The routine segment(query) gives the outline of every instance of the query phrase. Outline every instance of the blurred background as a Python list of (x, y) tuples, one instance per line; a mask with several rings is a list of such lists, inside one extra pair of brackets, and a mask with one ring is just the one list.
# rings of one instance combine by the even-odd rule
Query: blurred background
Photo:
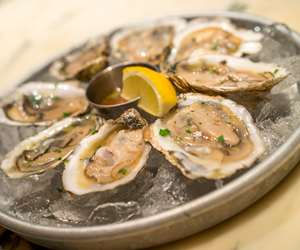
[(149, 1), (141, 0), (47, 0), (0, 0), (0, 39), (1, 43), (0, 50), (0, 94), (13, 85), (17, 81), (42, 64), (70, 47), (80, 43), (90, 37), (118, 26), (148, 18), (185, 13), (197, 13), (212, 10), (226, 10), (247, 12), (273, 19), (277, 21), (286, 23), (294, 29), (300, 30), (299, 12), (300, 0), (247, 0), (153, 0)]

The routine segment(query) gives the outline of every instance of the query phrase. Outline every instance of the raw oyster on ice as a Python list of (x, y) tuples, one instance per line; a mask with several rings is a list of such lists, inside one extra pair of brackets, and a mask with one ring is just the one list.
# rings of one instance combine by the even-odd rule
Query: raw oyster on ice
[(255, 126), (251, 117), (247, 110), (243, 107), (228, 99), (220, 97), (212, 97), (199, 94), (185, 94), (180, 96), (177, 110), (171, 113), (163, 119), (158, 119), (155, 123), (151, 125), (150, 134), (148, 138), (153, 146), (164, 154), (167, 159), (174, 165), (179, 168), (182, 173), (189, 178), (194, 179), (202, 177), (210, 179), (220, 179), (231, 175), (239, 169), (250, 167), (264, 151), (264, 146), (258, 130)]
[(61, 80), (72, 79), (77, 79), (83, 81), (87, 81), (91, 79), (95, 74), (105, 68), (108, 64), (108, 42), (106, 37), (100, 37), (86, 43), (82, 48), (65, 56), (61, 59), (57, 61), (52, 65), (50, 69), (50, 73), (55, 77)]
[(146, 23), (139, 25), (131, 27), (126, 28), (114, 34), (111, 40), (112, 56), (115, 61), (120, 61), (146, 62), (159, 65), (168, 55), (172, 45), (175, 34), (185, 26), (185, 20), (178, 18), (168, 18), (166, 19), (161, 19), (150, 23)]
[(222, 54), (238, 56), (246, 54), (254, 54), (260, 51), (262, 47), (260, 41), (262, 37), (262, 34), (254, 32), (250, 30), (240, 29), (236, 28), (228, 19), (217, 19), (210, 21), (198, 21), (190, 22), (185, 29), (177, 34), (174, 40), (174, 46), (168, 59), (169, 63), (174, 63), (188, 58), (194, 50), (201, 50), (201, 54)]
[(56, 123), (52, 126), (31, 137), (27, 138), (19, 144), (10, 152), (6, 156), (1, 165), (1, 169), (11, 178), (19, 178), (30, 175), (43, 172), (49, 169), (56, 167), (70, 155), (83, 138), (98, 130), (103, 123), (103, 119), (93, 115), (87, 115), (87, 116), (75, 118), (74, 117), (70, 117)]
[(272, 63), (253, 62), (248, 59), (224, 55), (210, 54), (212, 55), (202, 55), (199, 50), (193, 52), (188, 60), (177, 63), (173, 68), (174, 72), (184, 78), (194, 88), (202, 92), (214, 93), (221, 94), (241, 92), (265, 91), (269, 90), (287, 76), (288, 74), (287, 70)]
[(61, 83), (57, 84), (52, 83), (30, 82), (16, 89), (16, 91), (1, 102), (0, 117), (0, 122), (12, 125), (48, 125), (56, 121), (69, 116), (77, 116), (87, 111), (89, 105), (85, 95), (84, 89), (68, 84)]
[(148, 124), (135, 109), (131, 109), (124, 112), (117, 120), (108, 120), (100, 129), (97, 133), (84, 139), (80, 144), (72, 156), (63, 173), (63, 185), (66, 190), (75, 194), (80, 195), (92, 192), (103, 191), (115, 188), (120, 185), (123, 185), (133, 180), (146, 163), (151, 146), (144, 142), (144, 131)]

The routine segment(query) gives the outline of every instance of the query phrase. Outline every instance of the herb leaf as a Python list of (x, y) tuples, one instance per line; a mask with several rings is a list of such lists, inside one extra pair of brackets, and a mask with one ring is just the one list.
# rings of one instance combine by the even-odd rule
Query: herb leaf
[(170, 130), (166, 128), (164, 129), (160, 129), (159, 134), (161, 136), (165, 137), (169, 135), (170, 135)]
[(67, 160), (66, 158), (63, 162), (65, 165), (69, 162), (68, 158)]
[(52, 96), (52, 98), (51, 96), (52, 100), (57, 101), (61, 99), (59, 96)]
[(219, 42), (217, 41), (213, 42), (213, 44), (211, 45), (211, 49), (214, 50), (218, 50), (219, 46)]
[(90, 134), (93, 135), (97, 133), (99, 131), (96, 129), (91, 129)]
[(272, 72), (270, 72), (275, 79), (277, 72), (278, 74), (279, 69), (277, 68)]
[(190, 128), (186, 128), (185, 132), (191, 134), (192, 132)]
[(219, 135), (221, 136), (217, 137), (217, 141), (221, 143), (224, 143), (225, 141), (224, 136), (223, 135)]
[(126, 168), (123, 168), (119, 169), (118, 173), (124, 175), (125, 175), (129, 172), (128, 171)]
[(65, 118), (70, 116), (72, 114), (69, 112), (63, 112), (63, 117)]

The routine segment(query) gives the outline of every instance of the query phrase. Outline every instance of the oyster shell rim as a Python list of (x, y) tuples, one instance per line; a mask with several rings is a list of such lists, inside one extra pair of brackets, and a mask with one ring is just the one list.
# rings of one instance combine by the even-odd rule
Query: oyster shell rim
[[(187, 64), (194, 65), (192, 64), (197, 64), (197, 61), (202, 59), (207, 62), (214, 64), (217, 64), (223, 61), (233, 63), (229, 66), (238, 70), (240, 69), (243, 70), (251, 68), (251, 71), (259, 73), (270, 72), (274, 72), (270, 69), (278, 69), (278, 72), (274, 76), (272, 80), (267, 80), (255, 85), (249, 85), (246, 87), (238, 87), (230, 88), (222, 87), (222, 85), (218, 86), (197, 85), (192, 82), (188, 81), (182, 76), (195, 90), (206, 93), (210, 93), (222, 95), (226, 94), (243, 93), (261, 92), (270, 90), (281, 81), (285, 79), (290, 73), (284, 68), (274, 63), (258, 62), (254, 62), (247, 58), (226, 55), (208, 54), (204, 54), (198, 53), (198, 50), (195, 50), (190, 56), (187, 61)], [(232, 65), (235, 64), (235, 66)]]
[[(108, 120), (104, 123), (96, 134), (86, 137), (81, 141), (72, 154), (69, 161), (66, 165), (64, 170), (62, 174), (62, 181), (64, 190), (70, 192), (75, 195), (82, 195), (90, 193), (108, 191), (106, 190), (111, 190), (128, 183), (135, 179), (136, 177), (145, 166), (150, 154), (152, 147), (147, 142), (144, 135), (144, 139), (145, 145), (144, 150), (138, 161), (133, 169), (129, 174), (122, 178), (107, 184), (101, 184), (91, 179), (92, 184), (82, 187), (78, 182), (81, 175), (85, 175), (84, 170), (84, 166), (81, 170), (78, 162), (82, 161), (82, 154), (86, 152), (89, 148), (89, 145), (95, 141), (102, 140), (106, 138), (108, 134), (109, 134), (116, 130), (124, 128), (130, 130), (143, 129), (143, 134), (148, 126), (148, 122), (144, 123), (145, 119), (134, 109), (127, 109), (118, 119), (112, 120)], [(124, 125), (120, 118), (123, 115), (130, 115), (128, 116), (136, 115), (140, 116), (142, 127), (131, 127), (131, 125)], [(129, 124), (131, 121), (131, 117), (128, 118), (130, 119)]]
[[(174, 166), (178, 168), (182, 174), (188, 178), (193, 180), (201, 178), (212, 179), (216, 180), (221, 179), (228, 177), (232, 175), (237, 171), (244, 168), (250, 168), (259, 157), (264, 153), (265, 149), (264, 143), (260, 135), (259, 131), (256, 127), (250, 114), (246, 109), (246, 108), (229, 99), (219, 96), (208, 96), (203, 94), (193, 93), (188, 93), (186, 94), (181, 94), (178, 103), (178, 108), (183, 107), (191, 104), (198, 101), (211, 101), (219, 103), (229, 108), (233, 113), (239, 117), (244, 116), (242, 120), (243, 120), (247, 128), (250, 137), (252, 142), (254, 142), (254, 151), (247, 158), (234, 163), (235, 164), (230, 163), (226, 165), (223, 165), (222, 169), (218, 169), (218, 175), (214, 176), (214, 172), (202, 173), (195, 175), (187, 170), (183, 163), (182, 159), (177, 159), (178, 156), (174, 157), (168, 150), (163, 148), (157, 139), (160, 138), (159, 131), (159, 125), (162, 125), (161, 119), (157, 119), (150, 127), (150, 135), (147, 139), (155, 149), (162, 153), (167, 160)], [(175, 144), (176, 149), (183, 155), (191, 155), (184, 150), (179, 146)], [(207, 171), (207, 167), (198, 165), (195, 162), (194, 164)], [(186, 100), (186, 98), (194, 98), (194, 100)], [(223, 172), (227, 165), (227, 173)], [(188, 159), (189, 163), (193, 163), (193, 162)], [(174, 142), (170, 139), (167, 139), (168, 140)], [(177, 162), (179, 160), (182, 162)], [(164, 136), (163, 139), (166, 139)]]
[[(90, 39), (83, 44), (75, 47), (69, 51), (63, 54), (58, 58), (50, 65), (49, 72), (52, 76), (61, 81), (70, 80), (76, 79), (84, 81), (79, 76), (88, 72), (93, 68), (97, 67), (97, 73), (106, 68), (110, 64), (108, 63), (109, 57), (109, 40), (107, 35), (102, 35)], [(100, 39), (104, 44), (105, 48), (101, 55), (93, 59), (82, 65), (80, 70), (76, 72), (73, 76), (67, 76), (64, 72), (64, 66), (70, 62), (67, 60), (71, 60), (82, 52), (82, 50), (87, 50), (92, 48), (98, 44)], [(94, 75), (89, 78), (92, 78), (95, 74)]]
[[(172, 16), (170, 17), (157, 18), (154, 20), (147, 20), (143, 22), (137, 23), (123, 27), (119, 30), (117, 30), (111, 34), (111, 36), (109, 40), (110, 46), (110, 53), (109, 57), (112, 58), (109, 60), (116, 60), (119, 62), (123, 62), (123, 60), (116, 55), (118, 51), (118, 43), (121, 38), (133, 32), (141, 30), (143, 28), (149, 28), (156, 27), (162, 25), (169, 25), (171, 24), (174, 28), (174, 36), (172, 40), (172, 48), (174, 45), (174, 39), (176, 35), (178, 32), (186, 27), (187, 23), (186, 19), (181, 17), (176, 16)], [(166, 63), (171, 51), (170, 51), (161, 63)], [(127, 61), (126, 59), (124, 62)]]
[[(70, 152), (60, 159), (53, 164), (49, 168), (31, 172), (23, 172), (16, 170), (16, 158), (26, 150), (34, 146), (42, 141), (47, 139), (64, 129), (79, 121), (83, 121), (85, 119), (89, 119), (92, 115), (89, 114), (82, 117), (69, 117), (57, 122), (53, 125), (43, 130), (38, 133), (23, 140), (19, 143), (11, 150), (7, 153), (1, 163), (0, 168), (9, 178), (14, 179), (18, 179), (23, 177), (30, 176), (36, 174), (42, 173), (48, 170), (56, 167), (71, 155), (75, 148)], [(96, 116), (96, 123), (97, 127), (103, 126), (104, 120), (101, 116)]]
[[(238, 37), (242, 38), (242, 43), (237, 51), (232, 56), (240, 56), (244, 53), (250, 54), (254, 54), (258, 52), (263, 48), (260, 42), (263, 38), (263, 34), (249, 30), (251, 29), (239, 28), (238, 26), (231, 22), (230, 18), (224, 17), (215, 17), (215, 18), (207, 20), (203, 22), (195, 22), (194, 23), (192, 19), (186, 26), (184, 30), (179, 31), (177, 35), (175, 35), (173, 47), (167, 59), (167, 63), (172, 64), (176, 63), (175, 60), (182, 41), (187, 35), (202, 28), (209, 27), (219, 27), (224, 30), (237, 35)], [(252, 45), (253, 47), (243, 47), (243, 43), (245, 44), (249, 43), (249, 44), (253, 43)], [(254, 47), (254, 43), (258, 47)], [(249, 38), (249, 41), (246, 39)]]
[[(8, 118), (3, 108), (7, 104), (15, 101), (18, 97), (24, 93), (26, 93), (32, 89), (36, 90), (39, 89), (45, 89), (51, 91), (56, 90), (64, 92), (71, 95), (68, 91), (72, 91), (76, 95), (85, 97), (85, 90), (80, 87), (74, 86), (70, 84), (62, 82), (55, 83), (51, 82), (31, 81), (16, 87), (15, 92), (10, 93), (7, 97), (3, 98), (0, 103), (0, 123), (9, 125), (14, 126), (47, 126), (55, 123), (64, 119), (57, 119), (52, 121), (30, 122), (21, 122), (12, 120)], [(86, 106), (83, 111), (75, 114), (72, 117), (78, 116), (87, 112), (89, 108), (90, 104), (86, 99)]]

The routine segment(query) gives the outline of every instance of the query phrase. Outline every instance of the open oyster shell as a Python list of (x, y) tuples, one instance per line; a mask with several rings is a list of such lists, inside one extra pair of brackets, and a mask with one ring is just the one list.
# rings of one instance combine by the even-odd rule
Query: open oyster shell
[(30, 82), (16, 89), (14, 93), (5, 98), (1, 103), (0, 116), (0, 123), (5, 123), (11, 125), (17, 125), (21, 126), (36, 125), (45, 126), (69, 116), (76, 116), (87, 111), (89, 104), (86, 98), (84, 89), (68, 84), (60, 83), (56, 84), (54, 83)]
[(151, 148), (152, 147), (144, 142), (144, 133), (147, 123), (136, 110), (130, 109), (124, 113), (116, 120), (108, 120), (100, 129), (98, 133), (84, 139), (71, 157), (63, 173), (63, 185), (66, 190), (78, 195), (94, 192), (103, 191), (113, 189), (120, 185), (123, 185), (133, 180), (146, 163)]
[(88, 81), (97, 73), (103, 69), (108, 65), (108, 41), (106, 37), (101, 36), (88, 42), (80, 49), (74, 51), (54, 63), (53, 64), (50, 69), (50, 73), (55, 77), (61, 80), (73, 79), (77, 79), (83, 81)]
[(250, 167), (255, 161), (264, 151), (264, 146), (258, 130), (255, 126), (251, 117), (247, 110), (243, 107), (228, 99), (220, 97), (212, 97), (193, 93), (181, 95), (177, 109), (164, 118), (156, 120), (151, 126), (150, 133), (148, 139), (155, 148), (163, 153), (168, 160), (174, 165), (179, 168), (182, 173), (189, 178), (194, 179), (202, 177), (210, 179), (220, 179), (231, 175), (239, 169)]
[(174, 45), (168, 60), (168, 62), (172, 64), (179, 61), (186, 59), (190, 56), (193, 51), (197, 49), (202, 51), (202, 54), (224, 54), (238, 56), (245, 54), (254, 54), (260, 51), (262, 47), (260, 41), (262, 38), (262, 34), (254, 32), (250, 30), (240, 29), (236, 28), (228, 19), (216, 19), (209, 21), (199, 20), (190, 22), (185, 29), (177, 34), (174, 40)]
[(202, 92), (222, 94), (242, 92), (265, 91), (269, 90), (283, 79), (288, 76), (287, 70), (274, 64), (270, 63), (253, 62), (248, 59), (224, 55), (211, 54), (209, 55), (203, 55), (198, 49), (191, 54), (188, 60), (177, 63), (173, 68), (176, 74), (177, 74), (184, 78), (194, 88)]
[(139, 25), (125, 28), (113, 35), (111, 39), (112, 59), (119, 62), (122, 61), (146, 62), (158, 65), (165, 60), (169, 53), (172, 45), (175, 34), (185, 26), (185, 20), (173, 17), (175, 18), (170, 18), (160, 19), (155, 21), (143, 23)]
[(1, 169), (5, 172), (5, 174), (11, 178), (19, 178), (30, 175), (43, 172), (49, 169), (56, 167), (70, 155), (83, 138), (98, 130), (100, 126), (104, 123), (104, 119), (91, 115), (78, 118), (69, 117), (61, 121), (33, 136), (26, 139), (19, 144), (10, 152), (6, 156), (1, 165)]

